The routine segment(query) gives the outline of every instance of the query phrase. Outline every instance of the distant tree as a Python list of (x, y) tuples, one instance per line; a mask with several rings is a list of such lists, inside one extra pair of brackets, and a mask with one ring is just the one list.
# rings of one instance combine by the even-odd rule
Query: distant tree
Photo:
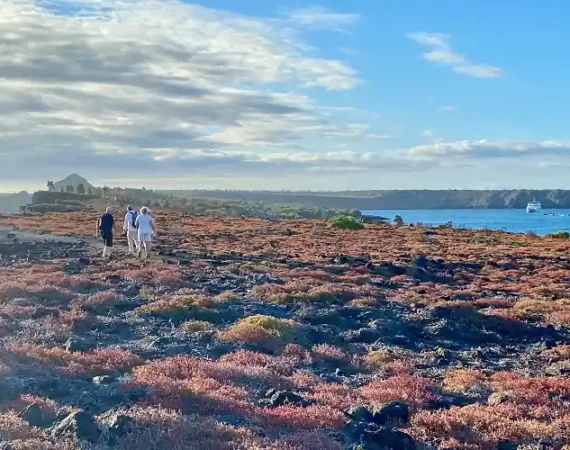
[(21, 205), (19, 208), (21, 213), (23, 214), (27, 212), (27, 205)]
[(396, 226), (402, 226), (404, 225), (404, 221), (401, 216), (397, 215), (396, 215), (394, 219), (394, 222)]
[(69, 193), (73, 193), (74, 191), (74, 186), (70, 184), (66, 186), (66, 192)]
[(60, 188), (60, 192), (63, 193), (64, 192), (64, 188), (62, 185)]
[(91, 195), (89, 196), (93, 195), (93, 190), (91, 186), (89, 186), (87, 191), (88, 195)]
[(79, 183), (77, 187), (77, 193), (80, 194), (85, 194), (86, 190), (85, 191), (85, 187), (83, 183)]
[(107, 186), (104, 186), (102, 189), (102, 194), (103, 198), (106, 198), (110, 190)]
[(55, 191), (55, 189), (54, 182), (52, 181), (47, 181), (47, 187), (49, 192), (51, 192)]

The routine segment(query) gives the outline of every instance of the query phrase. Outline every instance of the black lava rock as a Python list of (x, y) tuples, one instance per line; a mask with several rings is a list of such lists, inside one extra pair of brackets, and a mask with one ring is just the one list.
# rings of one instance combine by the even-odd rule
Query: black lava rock
[(351, 407), (349, 410), (344, 411), (344, 414), (352, 420), (356, 422), (372, 422), (373, 415), (369, 408), (362, 406)]
[(289, 404), (301, 406), (307, 406), (311, 403), (304, 398), (300, 395), (294, 392), (290, 391), (280, 390), (282, 391), (275, 391), (271, 396), (269, 400), (269, 405), (272, 407), (276, 407), (283, 406)]
[(33, 403), (28, 406), (19, 413), (19, 416), (24, 420), (30, 425), (36, 427), (42, 427), (45, 423), (45, 419), (41, 408), (38, 403)]
[(117, 381), (118, 380), (114, 377), (109, 375), (100, 375), (102, 376), (97, 376), (93, 378), (93, 383), (97, 385), (108, 385), (113, 383)]
[(80, 351), (78, 352), (83, 352), (91, 350), (94, 346), (92, 344), (86, 341), (80, 339), (74, 338), (69, 338), (66, 343), (64, 348), (68, 351), (73, 352)]
[(408, 424), (409, 418), (409, 408), (407, 403), (398, 401), (394, 401), (375, 408), (372, 411), (372, 422), (379, 425), (396, 424)]
[(52, 433), (54, 437), (58, 437), (66, 435), (70, 435), (82, 440), (94, 443), (98, 440), (101, 433), (101, 431), (94, 417), (84, 410), (80, 410), (69, 415), (53, 428)]

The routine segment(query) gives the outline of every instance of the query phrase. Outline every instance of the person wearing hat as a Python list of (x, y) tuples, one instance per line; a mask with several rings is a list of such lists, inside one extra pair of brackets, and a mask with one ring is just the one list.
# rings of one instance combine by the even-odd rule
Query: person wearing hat
[(139, 250), (138, 233), (136, 224), (136, 220), (139, 214), (137, 210), (135, 210), (129, 205), (125, 216), (123, 228), (126, 233), (127, 237), (128, 245), (130, 254), (137, 254)]

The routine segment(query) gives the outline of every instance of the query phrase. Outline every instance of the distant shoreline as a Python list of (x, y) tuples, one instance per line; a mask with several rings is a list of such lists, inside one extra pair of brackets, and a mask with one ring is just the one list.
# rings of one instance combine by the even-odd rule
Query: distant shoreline
[(535, 199), (541, 202), (544, 209), (563, 209), (570, 208), (570, 190), (387, 190), (320, 192), (312, 192), (300, 191), (295, 192), (277, 191), (202, 190), (165, 190), (160, 192), (182, 197), (195, 197), (216, 198), (222, 200), (245, 200), (262, 201), (279, 204), (300, 204), (334, 209), (379, 210), (442, 210), (465, 209), (524, 209), (531, 200)]
[[(315, 207), (336, 210), (397, 210), (406, 211), (429, 210), (484, 210), (525, 209), (528, 202), (535, 199), (541, 202), (543, 209), (570, 209), (570, 190), (553, 189), (555, 190), (380, 190), (326, 192), (322, 191), (264, 191), (226, 190), (155, 190), (112, 188), (122, 192), (152, 192), (168, 197), (190, 199), (205, 199), (227, 201), (244, 201), (263, 202), (275, 205), (289, 205)], [(11, 201), (13, 197), (24, 193), (0, 196), (0, 212), (2, 204)], [(80, 180), (84, 179), (75, 174), (75, 179)], [(64, 184), (66, 180), (54, 184)], [(86, 179), (84, 185), (88, 185)]]

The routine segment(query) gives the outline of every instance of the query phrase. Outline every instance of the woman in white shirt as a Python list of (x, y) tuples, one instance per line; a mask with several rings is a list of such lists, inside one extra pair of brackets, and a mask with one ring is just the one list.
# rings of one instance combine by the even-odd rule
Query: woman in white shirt
[(148, 256), (152, 247), (152, 242), (153, 236), (156, 237), (156, 229), (154, 219), (150, 216), (148, 207), (143, 207), (140, 212), (142, 213), (136, 218), (135, 224), (138, 231), (139, 249), (141, 251), (143, 251), (143, 259), (146, 259)]

